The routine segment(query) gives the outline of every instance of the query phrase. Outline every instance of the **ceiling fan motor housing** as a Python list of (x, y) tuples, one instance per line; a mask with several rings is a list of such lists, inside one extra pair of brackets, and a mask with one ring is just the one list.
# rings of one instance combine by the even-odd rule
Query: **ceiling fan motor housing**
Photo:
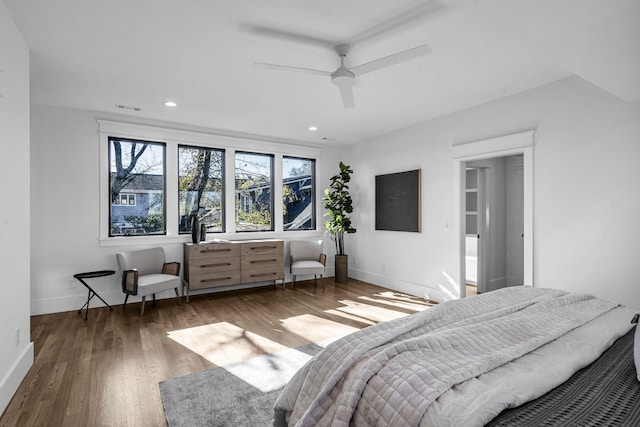
[(340, 44), (334, 47), (336, 52), (340, 57), (342, 63), (335, 72), (331, 73), (331, 77), (332, 83), (339, 86), (344, 85), (353, 85), (353, 81), (355, 74), (347, 68), (344, 64), (344, 60), (346, 56), (350, 50), (350, 46), (346, 44)]
[(352, 85), (355, 74), (351, 71), (342, 65), (335, 71), (331, 75), (331, 82), (338, 86), (343, 85)]

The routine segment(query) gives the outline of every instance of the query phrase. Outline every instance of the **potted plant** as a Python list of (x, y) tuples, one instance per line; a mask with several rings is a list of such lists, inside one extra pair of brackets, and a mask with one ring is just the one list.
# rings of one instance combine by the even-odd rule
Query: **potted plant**
[(349, 193), (348, 186), (353, 170), (342, 162), (339, 163), (340, 172), (331, 178), (329, 188), (325, 189), (325, 194), (323, 198), (324, 206), (327, 211), (326, 215), (329, 219), (324, 225), (335, 244), (336, 251), (335, 262), (335, 282), (346, 282), (348, 278), (348, 255), (345, 254), (344, 245), (344, 233), (355, 233), (356, 229), (352, 227), (351, 220), (348, 215), (353, 212), (352, 199)]

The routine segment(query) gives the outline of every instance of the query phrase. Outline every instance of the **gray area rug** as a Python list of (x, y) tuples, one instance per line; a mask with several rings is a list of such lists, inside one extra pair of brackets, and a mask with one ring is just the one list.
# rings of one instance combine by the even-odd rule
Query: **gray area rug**
[(222, 426), (246, 426), (259, 427), (272, 425), (273, 405), (280, 391), (299, 368), (327, 344), (311, 344), (277, 353), (265, 355), (234, 364), (164, 381), (159, 386), (166, 417), (169, 427)]

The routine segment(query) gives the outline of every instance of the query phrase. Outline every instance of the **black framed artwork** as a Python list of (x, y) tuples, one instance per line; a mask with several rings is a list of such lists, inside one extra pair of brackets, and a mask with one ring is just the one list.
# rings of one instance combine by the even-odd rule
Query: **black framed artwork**
[(383, 230), (413, 232), (421, 232), (421, 169), (375, 176), (375, 230)]

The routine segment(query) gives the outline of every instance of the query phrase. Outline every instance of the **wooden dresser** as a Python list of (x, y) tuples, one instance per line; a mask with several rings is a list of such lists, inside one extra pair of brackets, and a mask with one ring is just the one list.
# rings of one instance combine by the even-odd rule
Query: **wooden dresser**
[(188, 302), (190, 290), (263, 282), (273, 282), (284, 279), (284, 241), (275, 239), (262, 240), (234, 241), (219, 243), (215, 242), (191, 243), (184, 243), (184, 278), (187, 283), (185, 294)]

